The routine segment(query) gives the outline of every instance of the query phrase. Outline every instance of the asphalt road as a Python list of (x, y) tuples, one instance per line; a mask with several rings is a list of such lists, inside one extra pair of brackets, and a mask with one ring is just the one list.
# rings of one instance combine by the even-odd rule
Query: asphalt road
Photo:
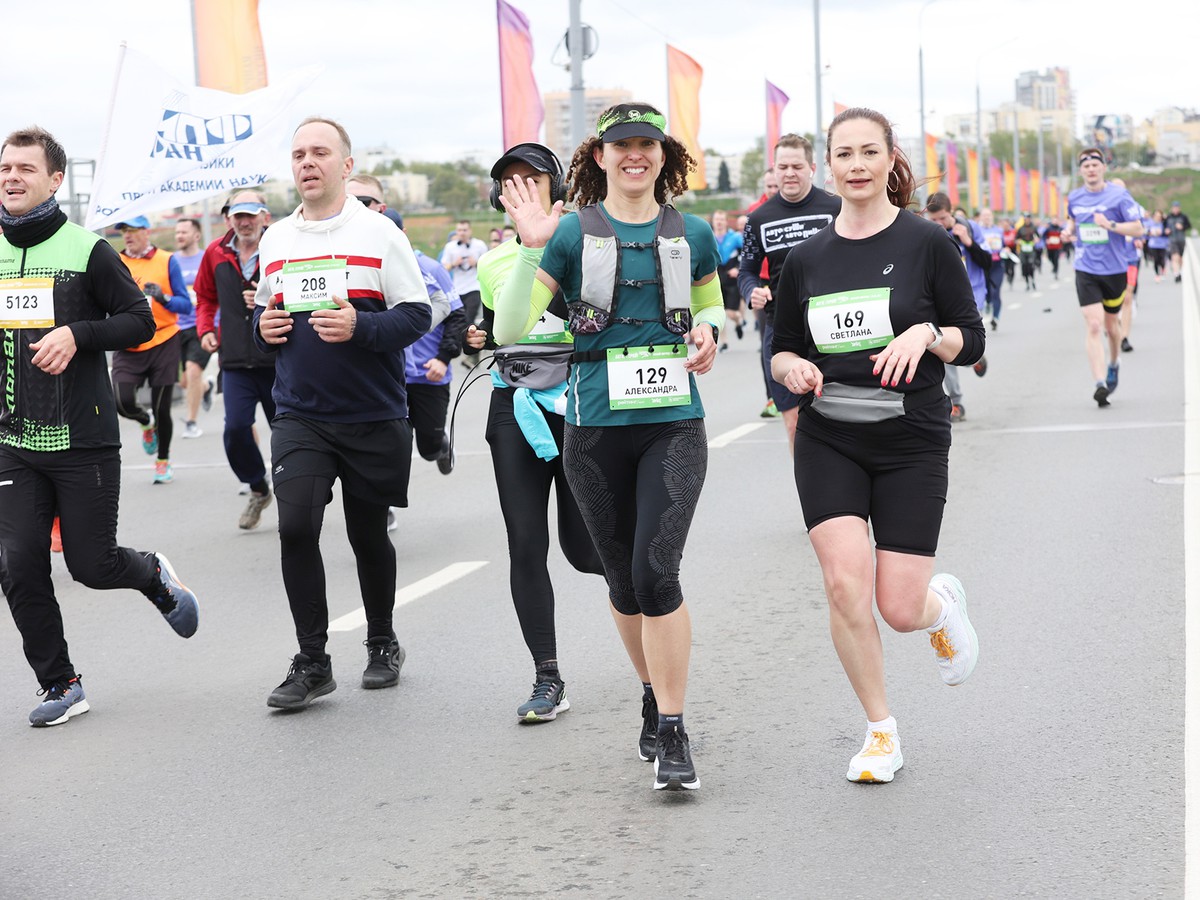
[[(182, 642), (137, 593), (89, 591), (71, 582), (60, 556), (52, 560), (74, 658), (93, 710), (60, 728), (28, 728), (36, 688), (9, 615), (0, 615), (0, 898), (546, 897), (1182, 897), (1184, 888), (1184, 396), (1179, 285), (1144, 279), (1133, 338), (1110, 409), (1097, 410), (1084, 360), (1082, 327), (1069, 272), (1038, 295), (1008, 290), (999, 331), (989, 332), (987, 377), (962, 370), (967, 420), (957, 426), (939, 566), (962, 577), (982, 644), (981, 662), (968, 685), (944, 688), (923, 636), (885, 635), (891, 704), (904, 742), (905, 766), (891, 785), (850, 785), (843, 776), (864, 721), (829, 641), (820, 572), (804, 532), (780, 421), (758, 418), (764, 399), (753, 332), (733, 345), (701, 383), (712, 447), (707, 482), (683, 562), (683, 582), (695, 625), (687, 720), (703, 789), (691, 794), (651, 792), (652, 768), (636, 758), (641, 692), (612, 627), (601, 580), (573, 572), (555, 548), (550, 559), (559, 601), (559, 654), (573, 708), (552, 724), (522, 727), (513, 715), (533, 677), (508, 594), (506, 545), (483, 430), (488, 386), (472, 387), (458, 411), (458, 468), (447, 478), (419, 459), (396, 539), (402, 588), (396, 628), (409, 655), (397, 690), (361, 690), (364, 629), (350, 626), (330, 639), (338, 690), (299, 715), (272, 712), (264, 704), (295, 650), (279, 569), (274, 507), (254, 533), (236, 528), (244, 500), (221, 452), (219, 399), (198, 440), (175, 440), (175, 484), (154, 487), (132, 423), (123, 423), (126, 462), (120, 535), (124, 545), (165, 551), (202, 602), (199, 634)], [(327, 515), (324, 546), (333, 615), (352, 617), (360, 603), (338, 500)]]

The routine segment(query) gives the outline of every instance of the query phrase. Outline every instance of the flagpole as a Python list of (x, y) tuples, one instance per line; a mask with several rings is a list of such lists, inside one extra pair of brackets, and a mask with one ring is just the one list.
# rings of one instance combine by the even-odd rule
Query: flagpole
[[(119, 46), (119, 52), (107, 116), (102, 134), (95, 172), (93, 176), (91, 194), (93, 198), (101, 193), (98, 189), (103, 183), (104, 168), (103, 164), (106, 160), (109, 140), (119, 87), (121, 73), (128, 44), (123, 40)], [(84, 216), (85, 223), (89, 216)]]
[(813, 10), (814, 20), (813, 24), (814, 38), (815, 70), (814, 74), (816, 109), (816, 123), (814, 147), (815, 181), (816, 186), (823, 190), (825, 186), (824, 163), (825, 153), (824, 149), (825, 143), (822, 121), (822, 73), (820, 47), (820, 25), (819, 0), (813, 0)]

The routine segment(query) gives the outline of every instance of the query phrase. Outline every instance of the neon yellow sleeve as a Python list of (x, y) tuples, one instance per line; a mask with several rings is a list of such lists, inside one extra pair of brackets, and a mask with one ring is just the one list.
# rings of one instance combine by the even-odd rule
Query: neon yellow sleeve
[(726, 317), (723, 300), (718, 277), (713, 277), (702, 285), (692, 285), (691, 289), (690, 302), (694, 325), (705, 324), (715, 326), (719, 331), (723, 331), (726, 323)]
[(495, 301), (495, 339), (498, 344), (510, 344), (526, 336), (548, 307), (553, 295), (549, 288), (535, 277), (544, 248), (530, 248), (521, 246), (516, 261)]

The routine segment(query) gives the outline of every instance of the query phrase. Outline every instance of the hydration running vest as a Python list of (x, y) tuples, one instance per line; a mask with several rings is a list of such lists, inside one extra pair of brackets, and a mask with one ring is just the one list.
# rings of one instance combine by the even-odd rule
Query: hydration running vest
[[(593, 204), (577, 210), (583, 236), (580, 295), (578, 300), (568, 304), (570, 330), (575, 334), (596, 334), (614, 323), (641, 325), (652, 321), (614, 315), (617, 295), (621, 286), (637, 287), (657, 283), (662, 312), (661, 323), (674, 335), (685, 335), (691, 328), (691, 284), (690, 247), (686, 240), (683, 216), (673, 206), (660, 206), (651, 243), (619, 241), (608, 218)], [(641, 280), (621, 278), (621, 250), (653, 248), (656, 278)]]

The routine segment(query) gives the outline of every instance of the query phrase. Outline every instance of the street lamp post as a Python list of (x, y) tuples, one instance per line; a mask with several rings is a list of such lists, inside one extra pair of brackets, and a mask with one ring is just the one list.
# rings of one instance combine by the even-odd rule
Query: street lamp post
[(822, 74), (820, 44), (820, 0), (813, 0), (814, 66), (814, 73), (816, 108), (814, 160), (815, 164), (815, 183), (819, 189), (824, 189), (825, 184), (824, 163), (824, 133), (822, 123)]
[(922, 200), (927, 197), (927, 187), (925, 183), (929, 177), (925, 147), (925, 106), (924, 83), (923, 42), (923, 15), (926, 9), (937, 0), (926, 0), (919, 11), (918, 20), (918, 53), (919, 75), (919, 132), (917, 153), (919, 165), (919, 194)]
[[(976, 196), (983, 205), (983, 184), (985, 180), (983, 173), (985, 160), (982, 127), (980, 80), (980, 63), (983, 57), (990, 53), (1001, 49), (1015, 42), (1017, 38), (1015, 37), (984, 50), (976, 59), (976, 124), (977, 134), (976, 138), (977, 150), (976, 185)], [(989, 198), (992, 207), (996, 207), (996, 198)]]

